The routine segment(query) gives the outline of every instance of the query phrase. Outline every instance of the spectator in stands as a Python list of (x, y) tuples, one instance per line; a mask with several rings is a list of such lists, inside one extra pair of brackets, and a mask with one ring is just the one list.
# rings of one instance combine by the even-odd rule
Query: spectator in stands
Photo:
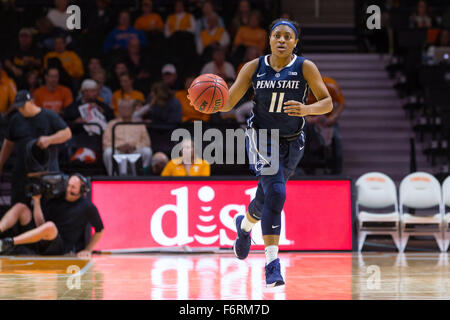
[(158, 13), (153, 12), (153, 0), (143, 0), (141, 4), (142, 15), (137, 18), (133, 26), (138, 30), (146, 32), (155, 31), (163, 31), (164, 25), (163, 21), (161, 17)]
[(183, 31), (190, 32), (193, 34), (195, 34), (196, 23), (193, 15), (185, 11), (184, 4), (182, 0), (176, 0), (174, 6), (174, 13), (170, 14), (167, 19), (165, 26), (164, 33), (168, 39), (174, 33), (178, 31)]
[(29, 91), (33, 96), (35, 92), (41, 85), (39, 74), (39, 72), (35, 69), (28, 71), (26, 75), (25, 76), (25, 81), (24, 88)]
[(416, 7), (416, 11), (410, 16), (410, 27), (413, 28), (431, 28), (433, 23), (432, 17), (429, 13), (428, 6), (427, 2), (423, 0), (419, 0)]
[(96, 0), (94, 9), (93, 7), (86, 11), (87, 15), (85, 19), (86, 22), (82, 22), (83, 33), (86, 41), (85, 44), (84, 49), (90, 53), (88, 54), (98, 54), (104, 52), (102, 46), (104, 39), (104, 35), (108, 33), (112, 28), (112, 19), (113, 15), (112, 10), (109, 5), (110, 5), (110, 0)]
[[(331, 174), (342, 174), (342, 140), (337, 120), (338, 120), (345, 106), (345, 99), (339, 86), (333, 78), (329, 77), (323, 77), (323, 80), (332, 98), (334, 106), (332, 112), (326, 115), (316, 116), (309, 116), (306, 118), (308, 123), (315, 125), (324, 139), (325, 145), (332, 148), (332, 153)], [(308, 98), (307, 104), (315, 103), (316, 99), (310, 91)]]
[(201, 71), (201, 74), (211, 73), (219, 76), (224, 79), (228, 78), (235, 79), (236, 75), (235, 70), (233, 66), (230, 62), (225, 61), (225, 52), (224, 48), (219, 45), (214, 47), (213, 55), (212, 56), (213, 60), (204, 65)]
[(222, 17), (218, 16), (214, 9), (214, 6), (212, 1), (211, 0), (207, 0), (203, 2), (202, 9), (202, 17), (199, 18), (196, 22), (196, 33), (195, 31), (196, 38), (198, 38), (203, 30), (211, 30), (210, 25), (209, 27), (208, 17), (210, 14), (215, 13), (217, 17), (217, 26), (225, 29), (225, 25), (223, 20)]
[[(123, 154), (138, 153), (142, 156), (144, 170), (149, 170), (146, 168), (150, 165), (152, 155), (151, 142), (146, 127), (143, 125), (121, 125), (115, 128), (115, 153)], [(103, 136), (103, 147), (104, 151), (103, 156), (105, 166), (109, 175), (113, 175), (112, 150), (112, 129), (115, 124), (121, 122), (131, 122), (134, 111), (132, 101), (128, 100), (120, 100), (118, 107), (118, 117), (108, 123), (107, 128)]]
[(40, 49), (45, 51), (49, 50), (53, 50), (54, 46), (53, 44), (54, 38), (58, 35), (62, 35), (66, 37), (66, 42), (68, 45), (71, 41), (71, 37), (68, 33), (61, 29), (54, 27), (50, 20), (46, 17), (41, 17), (36, 20), (36, 26), (38, 33), (36, 36), (36, 43)]
[(17, 93), (13, 105), (18, 111), (10, 119), (0, 154), (0, 175), (5, 163), (16, 148), (16, 156), (17, 156), (12, 174), (12, 182), (11, 205), (20, 202), (28, 205), (30, 201), (25, 194), (25, 186), (27, 182), (27, 174), (32, 172), (26, 161), (29, 156), (27, 145), (28, 147), (35, 139), (34, 148), (44, 150), (48, 150), (49, 156), (48, 171), (59, 171), (58, 156), (58, 150), (57, 145), (64, 143), (71, 138), (71, 130), (61, 118), (54, 112), (50, 110), (42, 109), (34, 102), (31, 95), (28, 91), (22, 90)]
[(134, 81), (130, 74), (124, 73), (119, 76), (120, 89), (113, 93), (112, 102), (112, 106), (115, 116), (119, 115), (118, 114), (118, 109), (119, 101), (124, 100), (128, 100), (130, 101), (138, 99), (137, 100), (145, 101), (145, 98), (142, 92), (138, 91), (133, 88), (133, 83)]
[(166, 154), (162, 152), (157, 152), (153, 155), (152, 160), (152, 170), (148, 173), (151, 175), (159, 176), (169, 161), (169, 160)]
[(36, 46), (33, 42), (33, 36), (31, 28), (22, 28), (19, 33), (18, 40), (18, 46), (13, 49), (7, 56), (5, 60), (5, 69), (9, 71), (13, 76), (19, 85), (24, 84), (25, 80), (24, 75), (31, 70), (36, 69), (40, 69), (42, 65), (42, 53)]
[(8, 77), (7, 73), (3, 69), (3, 65), (0, 59), (0, 112), (3, 116), (10, 111), (16, 95), (17, 89), (14, 80)]
[(40, 88), (35, 90), (34, 99), (35, 103), (39, 106), (43, 108), (51, 110), (59, 114), (62, 114), (64, 109), (70, 105), (73, 101), (73, 97), (71, 91), (66, 87), (59, 84), (59, 72), (57, 68), (46, 68), (44, 79), (45, 79), (45, 85), (41, 86)]
[(169, 161), (162, 172), (160, 176), (210, 176), (210, 165), (207, 161), (203, 160), (194, 154), (194, 145), (192, 140), (183, 140), (182, 142), (181, 157), (175, 158)]
[[(114, 115), (111, 108), (99, 99), (99, 88), (97, 83), (91, 79), (85, 79), (82, 83), (80, 92), (81, 96), (72, 104), (64, 110), (64, 120), (72, 126), (73, 134), (73, 138), (70, 145), (69, 155), (73, 160), (77, 160), (77, 155), (87, 148), (92, 151), (93, 155), (102, 153), (101, 136), (106, 129), (108, 122), (114, 119)], [(73, 126), (73, 124), (88, 123), (97, 123), (97, 125), (93, 125)], [(95, 157), (91, 160), (95, 161)]]
[(230, 34), (232, 38), (234, 38), (240, 27), (249, 25), (251, 8), (251, 5), (249, 0), (241, 0), (238, 6), (237, 11), (234, 15), (234, 17), (231, 22), (230, 30)]
[(68, 6), (68, 0), (55, 0), (54, 2), (55, 8), (50, 9), (47, 15), (48, 20), (49, 19), (53, 26), (66, 30), (68, 29), (67, 26), (66, 22), (69, 16), (66, 11)]
[(111, 32), (107, 37), (104, 42), (104, 52), (107, 53), (113, 50), (121, 49), (126, 50), (128, 46), (130, 39), (138, 39), (141, 46), (144, 47), (147, 45), (147, 39), (145, 35), (142, 31), (137, 30), (132, 26), (130, 24), (130, 15), (128, 11), (122, 11), (119, 15), (117, 27), (111, 31)]
[(143, 91), (150, 86), (150, 62), (148, 56), (142, 54), (140, 44), (137, 39), (130, 39), (127, 52), (126, 60), (131, 74), (135, 75), (136, 83), (136, 89)]
[(103, 101), (106, 105), (111, 106), (112, 104), (112, 98), (113, 94), (110, 88), (106, 86), (105, 87), (106, 75), (106, 71), (102, 68), (92, 73), (92, 79), (96, 81), (98, 85), (99, 89), (99, 99)]
[(52, 58), (58, 58), (61, 62), (64, 69), (73, 79), (79, 80), (83, 77), (84, 73), (83, 63), (80, 58), (75, 52), (70, 50), (66, 50), (66, 42), (65, 37), (60, 35), (54, 38), (54, 50), (46, 54), (44, 58), (44, 67), (47, 68), (48, 66), (48, 60)]
[(199, 34), (197, 38), (197, 51), (199, 55), (203, 55), (204, 58), (209, 58), (208, 52), (209, 53), (211, 52), (213, 47), (217, 45), (224, 47), (224, 48), (228, 46), (230, 42), (230, 38), (225, 28), (218, 25), (218, 17), (216, 13), (210, 12), (207, 17), (208, 27), (203, 29)]
[(188, 88), (190, 87), (196, 76), (191, 74), (190, 76), (186, 77), (185, 84), (185, 88), (176, 92), (175, 96), (181, 104), (182, 112), (182, 122), (199, 120), (207, 122), (210, 118), (210, 114), (203, 113), (196, 110), (194, 108), (190, 103), (189, 99), (187, 98), (188, 94)]
[(126, 62), (122, 60), (118, 60), (114, 65), (112, 77), (109, 79), (110, 83), (109, 87), (111, 88), (113, 92), (119, 89), (120, 89), (120, 83), (119, 79), (121, 74), (128, 73), (129, 75), (130, 71), (130, 70)]
[(251, 46), (247, 47), (244, 59), (239, 65), (237, 71), (237, 75), (241, 69), (245, 63), (246, 63), (261, 56), (262, 54), (262, 53), (259, 47), (255, 46)]
[(181, 86), (180, 86), (176, 68), (173, 64), (167, 64), (162, 67), (161, 73), (162, 75), (162, 82), (166, 85), (172, 90), (176, 90), (180, 89)]
[(434, 57), (436, 48), (439, 47), (449, 47), (450, 45), (450, 30), (446, 29), (441, 29), (439, 32), (438, 36), (435, 43), (429, 47), (426, 53), (426, 55), (428, 58), (430, 62), (434, 62)]
[(133, 115), (135, 117), (139, 117), (143, 119), (150, 119), (152, 123), (167, 124), (179, 124), (182, 120), (182, 108), (180, 102), (176, 99), (168, 86), (162, 82), (158, 82), (153, 85), (151, 89), (151, 93), (149, 97), (149, 103), (141, 108), (138, 112)]
[(89, 77), (87, 78), (92, 78), (93, 73), (95, 73), (101, 69), (103, 68), (100, 57), (95, 56), (93, 56), (89, 58), (87, 66), (87, 73), (85, 76)]
[(241, 46), (247, 47), (255, 45), (264, 53), (267, 45), (267, 40), (268, 38), (267, 31), (260, 27), (261, 15), (258, 11), (252, 11), (249, 18), (249, 24), (241, 26), (238, 31), (233, 43), (233, 49), (235, 52), (237, 48)]
[[(107, 123), (114, 118), (114, 113), (110, 106), (100, 100), (98, 83), (91, 79), (85, 79), (82, 83), (80, 92), (81, 96), (72, 104), (64, 110), (64, 120), (69, 123), (76, 122), (74, 123), (97, 122), (105, 131)], [(96, 127), (91, 127), (86, 131), (97, 131)]]

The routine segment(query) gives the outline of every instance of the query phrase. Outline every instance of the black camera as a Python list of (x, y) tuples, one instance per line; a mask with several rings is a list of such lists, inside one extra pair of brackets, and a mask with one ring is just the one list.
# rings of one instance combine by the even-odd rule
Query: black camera
[(62, 195), (66, 192), (68, 181), (68, 176), (64, 174), (60, 173), (54, 173), (52, 174), (47, 174), (37, 177), (29, 178), (30, 182), (26, 185), (25, 192), (27, 197), (31, 197), (37, 195), (42, 195), (42, 197), (46, 199), (50, 199), (58, 197)]

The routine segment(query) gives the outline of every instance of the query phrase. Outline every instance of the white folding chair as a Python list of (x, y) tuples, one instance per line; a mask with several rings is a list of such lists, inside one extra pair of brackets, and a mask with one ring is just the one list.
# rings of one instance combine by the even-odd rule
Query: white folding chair
[[(433, 176), (424, 172), (416, 172), (406, 176), (401, 182), (400, 186), (399, 199), (401, 226), (400, 231), (401, 233), (402, 253), (406, 247), (410, 235), (433, 235), (441, 251), (444, 251), (444, 236), (443, 210), (441, 188), (439, 181)], [(427, 209), (439, 206), (439, 211), (433, 215), (427, 216), (420, 216), (404, 212), (404, 205), (411, 209)], [(424, 226), (424, 229), (416, 229), (415, 226)], [(408, 229), (408, 226), (415, 228)]]
[[(401, 247), (399, 229), (400, 216), (399, 216), (396, 187), (392, 179), (388, 176), (379, 172), (370, 172), (363, 175), (356, 181), (357, 195), (356, 208), (358, 223), (358, 251), (361, 251), (367, 235), (373, 234), (380, 235), (390, 235), (399, 251)], [(360, 211), (360, 206), (371, 209), (382, 209), (394, 206), (394, 212), (386, 213), (378, 213), (374, 212)], [(380, 226), (367, 226), (371, 223), (376, 223)]]
[(447, 251), (450, 244), (450, 230), (449, 226), (450, 222), (450, 213), (445, 211), (445, 206), (450, 207), (450, 176), (444, 180), (442, 187), (443, 202), (444, 214), (444, 236), (445, 242), (444, 247), (444, 251)]

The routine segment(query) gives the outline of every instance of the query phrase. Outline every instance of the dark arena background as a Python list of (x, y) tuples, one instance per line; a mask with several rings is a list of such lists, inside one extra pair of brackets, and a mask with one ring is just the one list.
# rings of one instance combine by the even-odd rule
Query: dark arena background
[[(209, 309), (190, 309), (188, 303), (206, 307), (206, 300), (233, 301), (233, 310), (217, 305), (213, 315), (235, 316), (240, 305), (254, 302), (252, 312), (263, 318), (275, 318), (275, 311), (267, 309), (271, 300), (435, 300), (450, 299), (450, 265), (447, 251), (450, 243), (450, 143), (450, 3), (446, 0), (239, 0), (0, 0), (0, 171), (0, 299), (41, 300), (182, 300), (171, 310), (174, 319), (205, 318)], [(302, 132), (305, 139), (303, 156), (286, 185), (286, 198), (281, 213), (281, 228), (277, 252), (285, 285), (266, 288), (268, 250), (260, 222), (253, 227), (250, 254), (246, 260), (237, 259), (232, 246), (237, 236), (234, 216), (245, 215), (257, 192), (258, 180), (251, 173), (245, 135), (248, 118), (252, 119), (254, 89), (252, 85), (231, 111), (208, 114), (194, 110), (187, 95), (195, 78), (203, 74), (216, 74), (231, 87), (248, 62), (271, 53), (271, 22), (280, 18), (299, 22), (299, 40), (292, 57), (310, 59), (317, 67), (334, 105), (331, 113), (306, 116)], [(306, 90), (304, 107), (317, 101), (311, 90)], [(273, 93), (271, 104), (281, 109), (282, 98)], [(179, 143), (186, 135), (193, 143)]]

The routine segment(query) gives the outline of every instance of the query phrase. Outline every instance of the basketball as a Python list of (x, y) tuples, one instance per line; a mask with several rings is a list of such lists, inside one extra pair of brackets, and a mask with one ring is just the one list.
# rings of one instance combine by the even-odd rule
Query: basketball
[(200, 112), (209, 114), (222, 110), (228, 99), (228, 87), (225, 81), (219, 76), (212, 74), (203, 74), (195, 79), (188, 90), (188, 97), (193, 107)]

